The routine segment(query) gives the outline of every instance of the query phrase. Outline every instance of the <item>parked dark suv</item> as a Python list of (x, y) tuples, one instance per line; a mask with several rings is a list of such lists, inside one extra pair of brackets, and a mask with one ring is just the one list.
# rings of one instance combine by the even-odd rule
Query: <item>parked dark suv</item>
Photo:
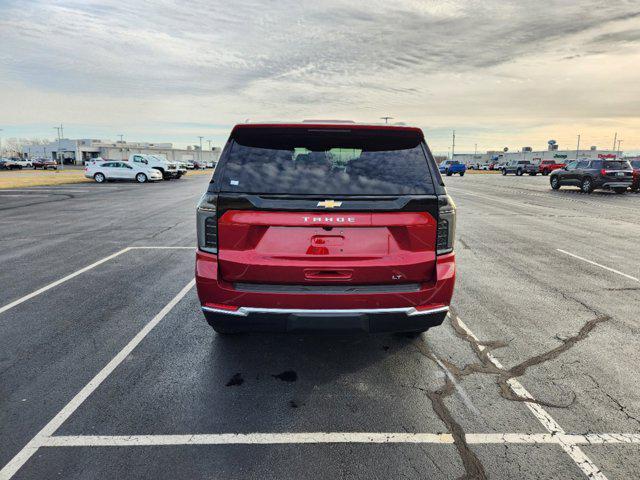
[(420, 129), (411, 127), (338, 123), (302, 123), (286, 124), (242, 124), (234, 126), (208, 188), (197, 208), (197, 229), (196, 284), (202, 309), (209, 324), (220, 334), (247, 331), (361, 330), (369, 332), (420, 332), (442, 323), (449, 308), (455, 280), (455, 258), (453, 247), (456, 220), (455, 205), (446, 192), (440, 174)]
[(530, 161), (526, 160), (512, 160), (505, 165), (502, 170), (502, 174), (505, 175), (512, 173), (518, 176), (522, 176), (525, 172), (531, 175), (537, 175), (538, 171), (538, 165), (534, 164)]
[(595, 189), (607, 189), (612, 190), (619, 194), (625, 193), (632, 184), (633, 174), (633, 170), (628, 161), (622, 160), (581, 160), (571, 162), (562, 169), (553, 171), (550, 176), (550, 184), (553, 189), (557, 190), (562, 186), (578, 186), (583, 193), (590, 193)]

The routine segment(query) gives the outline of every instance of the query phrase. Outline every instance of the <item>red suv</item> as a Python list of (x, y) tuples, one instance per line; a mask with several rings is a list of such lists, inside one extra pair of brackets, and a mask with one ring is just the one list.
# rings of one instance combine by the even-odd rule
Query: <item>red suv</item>
[(197, 233), (196, 284), (204, 316), (215, 331), (223, 334), (247, 331), (361, 330), (371, 332), (421, 332), (442, 323), (448, 311), (455, 283), (454, 243), (456, 212), (420, 128), (346, 123), (301, 123), (289, 124), (242, 124), (234, 126), (210, 183), (197, 208)]
[(632, 182), (631, 191), (636, 192), (640, 191), (640, 160), (631, 160), (630, 163), (633, 169), (633, 178)]

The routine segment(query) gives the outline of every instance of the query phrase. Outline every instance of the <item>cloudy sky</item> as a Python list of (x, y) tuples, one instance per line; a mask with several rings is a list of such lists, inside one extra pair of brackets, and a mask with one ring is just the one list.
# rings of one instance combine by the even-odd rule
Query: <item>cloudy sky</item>
[(544, 147), (551, 137), (564, 146), (575, 146), (577, 133), (585, 144), (610, 147), (617, 131), (624, 150), (640, 150), (640, 2), (636, 0), (542, 0), (532, 1), (420, 0), (222, 1), (0, 0), (0, 134), (4, 137), (55, 137), (54, 124), (65, 123), (65, 137), (117, 138), (118, 133), (130, 140), (173, 141), (180, 145), (195, 143), (200, 134), (222, 144), (232, 124), (249, 120), (324, 118), (375, 121), (385, 115), (423, 128), (434, 151), (447, 152), (452, 128), (457, 130), (457, 152), (509, 147), (514, 150), (523, 146)]

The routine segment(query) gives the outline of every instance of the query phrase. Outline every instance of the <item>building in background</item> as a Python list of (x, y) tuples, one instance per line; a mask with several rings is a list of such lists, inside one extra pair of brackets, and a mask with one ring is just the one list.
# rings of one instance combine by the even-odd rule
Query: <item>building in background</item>
[(534, 150), (530, 147), (524, 147), (520, 150), (515, 152), (493, 151), (488, 151), (483, 154), (455, 154), (454, 159), (462, 163), (469, 165), (486, 165), (494, 162), (503, 163), (513, 160), (528, 160), (534, 163), (539, 163), (543, 160), (554, 160), (560, 163), (567, 163), (577, 159), (622, 158), (623, 152), (619, 151), (598, 149), (596, 146), (592, 146), (588, 149), (559, 149), (557, 143), (549, 144), (548, 149), (544, 150)]
[(121, 160), (128, 159), (129, 155), (137, 153), (142, 154), (161, 154), (171, 161), (188, 161), (217, 162), (221, 149), (215, 146), (210, 150), (203, 149), (202, 152), (197, 146), (184, 149), (174, 148), (172, 143), (161, 143), (114, 141), (94, 139), (61, 139), (61, 140), (39, 145), (26, 145), (22, 147), (24, 157), (33, 158), (41, 158), (62, 159), (65, 164), (83, 165), (87, 161), (98, 157), (111, 160)]

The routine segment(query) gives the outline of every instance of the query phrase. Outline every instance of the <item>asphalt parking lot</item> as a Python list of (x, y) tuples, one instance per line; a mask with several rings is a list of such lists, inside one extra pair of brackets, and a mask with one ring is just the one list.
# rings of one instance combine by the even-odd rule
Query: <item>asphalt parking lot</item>
[(415, 339), (391, 335), (364, 336), (244, 335), (231, 338), (217, 337), (203, 319), (193, 285), (195, 235), (194, 208), (209, 179), (205, 175), (155, 184), (88, 184), (1, 190), (0, 199), (0, 479), (174, 478), (422, 478), (623, 479), (640, 477), (640, 256), (638, 251), (640, 195), (582, 194), (571, 188), (552, 193), (547, 178), (480, 175), (445, 178), (458, 207), (457, 244), (458, 275), (453, 312), (443, 325)]

